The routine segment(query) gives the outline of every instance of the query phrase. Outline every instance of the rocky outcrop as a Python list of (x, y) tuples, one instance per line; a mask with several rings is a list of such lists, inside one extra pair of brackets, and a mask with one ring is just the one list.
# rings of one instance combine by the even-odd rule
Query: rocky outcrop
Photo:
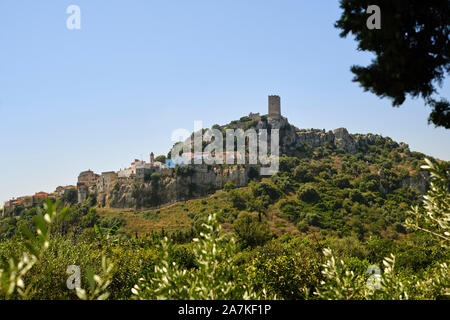
[(315, 130), (317, 131), (298, 131), (296, 132), (298, 143), (296, 144), (306, 144), (312, 147), (317, 147), (322, 146), (326, 143), (334, 143), (334, 136), (332, 132), (330, 130), (329, 132), (319, 131)]
[(152, 177), (151, 181), (137, 181), (133, 179), (119, 179), (110, 189), (97, 193), (97, 202), (107, 207), (120, 208), (153, 208), (177, 202), (205, 196), (223, 188), (227, 182), (232, 182), (238, 187), (243, 187), (248, 185), (250, 171), (256, 169), (254, 166), (234, 166), (232, 167), (220, 166), (196, 165), (178, 173), (171, 171), (171, 174), (162, 174), (156, 177)]
[(350, 136), (346, 128), (339, 128), (334, 130), (333, 129), (334, 140), (334, 144), (335, 144), (337, 148), (341, 148), (345, 150), (346, 152), (351, 153), (356, 153), (358, 150), (357, 145), (358, 147), (358, 145), (354, 138)]
[[(289, 154), (302, 148), (305, 144), (314, 148), (324, 146), (328, 144), (334, 145), (336, 148), (343, 149), (345, 152), (353, 154), (366, 150), (368, 145), (372, 145), (378, 142), (384, 142), (391, 138), (386, 138), (379, 135), (367, 134), (349, 134), (346, 128), (339, 128), (332, 131), (328, 131), (315, 129), (299, 129), (289, 123), (287, 119), (282, 117), (281, 119), (272, 119), (270, 118), (265, 121), (261, 118), (255, 126), (256, 129), (280, 129), (280, 152)], [(397, 145), (408, 150), (408, 145), (401, 143)], [(240, 128), (240, 123), (236, 125)]]
[(416, 191), (420, 194), (423, 195), (428, 191), (429, 185), (429, 181), (430, 177), (429, 172), (425, 171), (421, 171), (416, 174), (413, 175), (406, 178), (402, 181), (402, 185), (405, 185), (411, 188)]

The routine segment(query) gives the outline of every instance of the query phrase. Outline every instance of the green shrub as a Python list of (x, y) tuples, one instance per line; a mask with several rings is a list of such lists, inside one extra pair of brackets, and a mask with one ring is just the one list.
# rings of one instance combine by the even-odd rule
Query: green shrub
[(88, 214), (82, 217), (81, 222), (81, 226), (85, 228), (94, 227), (94, 225), (98, 223), (100, 218), (98, 214), (94, 208), (91, 208), (88, 213)]
[(292, 221), (295, 221), (300, 217), (302, 208), (299, 202), (297, 201), (287, 200), (283, 200), (280, 202), (280, 206), (279, 206), (281, 211), (285, 217)]
[(233, 225), (234, 226), (234, 230), (238, 238), (239, 243), (241, 244), (243, 248), (260, 246), (270, 240), (272, 236), (266, 222), (260, 222), (257, 216), (246, 213), (242, 213), (235, 221)]
[(298, 189), (297, 194), (298, 199), (303, 201), (307, 203), (316, 203), (320, 200), (320, 196), (316, 189), (314, 187), (303, 185)]
[(274, 203), (282, 196), (282, 192), (276, 187), (266, 182), (262, 182), (260, 183), (252, 184), (251, 186), (251, 190), (254, 197), (257, 198), (264, 197), (264, 196), (268, 197), (269, 201), (269, 203)]
[(236, 185), (231, 181), (228, 181), (224, 186), (224, 190), (227, 192), (232, 191), (230, 190), (236, 189)]
[(293, 178), (298, 182), (303, 183), (310, 182), (314, 181), (314, 177), (311, 171), (302, 164), (301, 164), (295, 168), (293, 172)]
[(246, 116), (242, 117), (241, 117), (239, 121), (242, 122), (248, 122), (253, 120), (249, 117), (247, 116)]
[(144, 278), (131, 289), (137, 299), (158, 299), (211, 300), (234, 300), (268, 298), (262, 292), (258, 293), (253, 290), (253, 285), (248, 278), (247, 274), (234, 265), (232, 259), (236, 251), (235, 240), (229, 235), (220, 235), (221, 229), (214, 216), (209, 216), (207, 224), (203, 225), (205, 232), (201, 234), (201, 239), (196, 239), (193, 251), (198, 267), (191, 270), (187, 270), (176, 263), (171, 263), (168, 254), (170, 245), (167, 240), (163, 241), (162, 246), (163, 258), (155, 268), (154, 277), (149, 280)]
[(242, 193), (237, 190), (232, 190), (228, 192), (227, 196), (233, 207), (239, 210), (243, 210), (246, 209), (247, 204), (245, 199)]
[(315, 288), (319, 285), (320, 277), (320, 263), (316, 256), (312, 251), (309, 246), (302, 246), (298, 243), (292, 242), (287, 241), (282, 243), (274, 240), (252, 252), (253, 257), (247, 267), (246, 270), (251, 280), (259, 290), (266, 288), (269, 295), (274, 296), (278, 299), (307, 299), (312, 297)]

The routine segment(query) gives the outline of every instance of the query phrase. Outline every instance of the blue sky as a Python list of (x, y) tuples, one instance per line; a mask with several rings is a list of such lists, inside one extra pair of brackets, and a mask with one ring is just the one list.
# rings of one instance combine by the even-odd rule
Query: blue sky
[[(282, 112), (296, 127), (330, 129), (345, 127), (352, 133), (378, 133), (409, 144), (411, 149), (450, 161), (450, 131), (426, 125), (429, 110), (421, 100), (409, 100), (400, 108), (392, 108), (389, 100), (381, 100), (352, 83), (351, 64), (369, 64), (372, 55), (357, 51), (353, 38), (341, 39), (333, 25), (340, 15), (338, 1), (262, 0), (193, 0), (143, 1), (70, 0), (37, 1), (1, 0), (0, 5), (0, 201), (40, 191), (52, 192), (58, 185), (75, 184), (79, 172), (88, 169), (98, 172), (121, 169), (135, 158), (147, 159), (150, 150), (157, 154), (166, 154), (172, 145), (171, 134), (177, 127), (192, 130), (194, 120), (202, 120), (205, 126), (224, 124), (252, 112), (266, 113), (268, 94), (279, 94), (282, 98)], [(81, 30), (67, 30), (66, 25), (66, 8), (73, 3), (81, 8)], [(439, 93), (449, 98), (450, 85), (447, 79)]]

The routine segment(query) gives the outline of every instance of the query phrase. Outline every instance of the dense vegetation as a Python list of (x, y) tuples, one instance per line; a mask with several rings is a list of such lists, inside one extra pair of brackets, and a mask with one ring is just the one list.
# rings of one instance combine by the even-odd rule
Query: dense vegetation
[[(449, 163), (434, 161), (428, 163), (432, 183), (427, 198), (422, 199), (419, 193), (421, 184), (427, 176), (420, 167), (425, 163), (423, 154), (410, 152), (387, 139), (379, 141), (365, 151), (354, 155), (347, 154), (331, 145), (309, 150), (299, 157), (282, 156), (279, 173), (273, 177), (262, 179), (255, 175), (247, 188), (236, 188), (231, 182), (210, 198), (194, 200), (153, 211), (109, 211), (98, 207), (91, 197), (81, 205), (74, 204), (72, 195), (54, 204), (48, 201), (30, 209), (19, 208), (0, 219), (0, 297), (12, 299), (97, 299), (160, 299), (382, 299), (441, 299), (449, 296), (449, 219), (450, 211), (449, 188)], [(81, 289), (71, 290), (67, 288), (68, 266), (78, 266), (81, 271)], [(189, 174), (188, 169), (178, 169), (177, 174)], [(367, 285), (367, 280), (375, 280), (376, 286)], [(379, 274), (372, 275), (368, 270), (379, 270)], [(157, 184), (158, 176), (150, 179)]]

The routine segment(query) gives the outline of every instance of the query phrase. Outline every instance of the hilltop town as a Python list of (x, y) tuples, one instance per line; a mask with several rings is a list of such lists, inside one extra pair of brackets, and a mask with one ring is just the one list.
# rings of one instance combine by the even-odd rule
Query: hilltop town
[[(150, 152), (149, 162), (137, 159), (130, 163), (130, 167), (116, 171), (103, 172), (99, 175), (91, 170), (84, 171), (79, 174), (76, 185), (58, 186), (54, 192), (50, 193), (41, 191), (33, 195), (23, 196), (9, 200), (4, 203), (4, 210), (8, 211), (18, 207), (30, 208), (48, 198), (53, 200), (61, 198), (69, 190), (76, 190), (78, 195), (78, 203), (83, 203), (90, 195), (97, 194), (103, 195), (114, 186), (115, 183), (121, 183), (144, 182), (154, 173), (158, 173), (164, 177), (174, 177), (176, 165), (169, 160), (165, 163), (155, 160), (154, 152)], [(275, 120), (282, 119), (281, 115), (280, 96), (269, 96), (268, 117)], [(203, 153), (192, 153), (183, 154), (191, 160), (203, 157)], [(203, 165), (196, 165), (195, 170), (199, 172), (208, 173), (208, 168)], [(250, 113), (249, 117), (253, 120), (262, 119), (258, 114)], [(238, 185), (246, 185), (246, 179), (234, 179)], [(225, 183), (218, 183), (217, 187), (222, 187)], [(100, 202), (106, 202), (100, 197)], [(177, 165), (184, 166), (183, 162)]]
[[(230, 182), (239, 187), (247, 186), (250, 178), (259, 174), (258, 165), (249, 165), (247, 161), (242, 165), (216, 165), (196, 164), (186, 167), (194, 159), (203, 157), (203, 153), (188, 153), (183, 155), (188, 158), (189, 162), (176, 164), (164, 156), (155, 157), (151, 151), (148, 162), (138, 158), (131, 162), (130, 167), (116, 171), (103, 172), (98, 174), (90, 170), (79, 173), (76, 185), (60, 186), (52, 193), (39, 192), (34, 195), (21, 197), (7, 201), (4, 205), (4, 211), (8, 211), (18, 207), (28, 208), (39, 203), (47, 198), (56, 199), (62, 198), (68, 190), (76, 190), (77, 203), (82, 203), (90, 197), (95, 200), (98, 205), (106, 207), (129, 208), (152, 208), (176, 202), (204, 196), (223, 188), (226, 183)], [(281, 102), (279, 96), (268, 96), (268, 114), (251, 113), (237, 121), (233, 121), (229, 124), (214, 127), (223, 132), (227, 129), (280, 129), (280, 153), (292, 156), (301, 156), (307, 147), (314, 148), (331, 145), (347, 153), (352, 154), (366, 150), (369, 146), (382, 141), (397, 145), (406, 153), (410, 152), (407, 144), (402, 143), (398, 144), (388, 138), (371, 134), (349, 134), (345, 128), (341, 128), (331, 131), (312, 129), (300, 129), (290, 124), (287, 119), (281, 115)], [(426, 188), (426, 177), (414, 177), (405, 182), (423, 193)]]
[(4, 210), (6, 211), (21, 206), (28, 208), (40, 203), (44, 200), (48, 198), (55, 200), (63, 197), (68, 190), (76, 190), (78, 195), (78, 202), (81, 203), (85, 201), (90, 193), (100, 192), (108, 188), (114, 181), (120, 181), (143, 180), (146, 175), (155, 172), (170, 173), (172, 169), (167, 169), (164, 163), (154, 160), (153, 151), (150, 155), (150, 161), (148, 162), (142, 160), (136, 159), (132, 162), (129, 168), (119, 170), (119, 171), (102, 172), (100, 175), (90, 170), (84, 171), (79, 174), (76, 185), (58, 186), (55, 191), (51, 193), (43, 192), (38, 192), (33, 195), (23, 196), (9, 200), (4, 203)]

